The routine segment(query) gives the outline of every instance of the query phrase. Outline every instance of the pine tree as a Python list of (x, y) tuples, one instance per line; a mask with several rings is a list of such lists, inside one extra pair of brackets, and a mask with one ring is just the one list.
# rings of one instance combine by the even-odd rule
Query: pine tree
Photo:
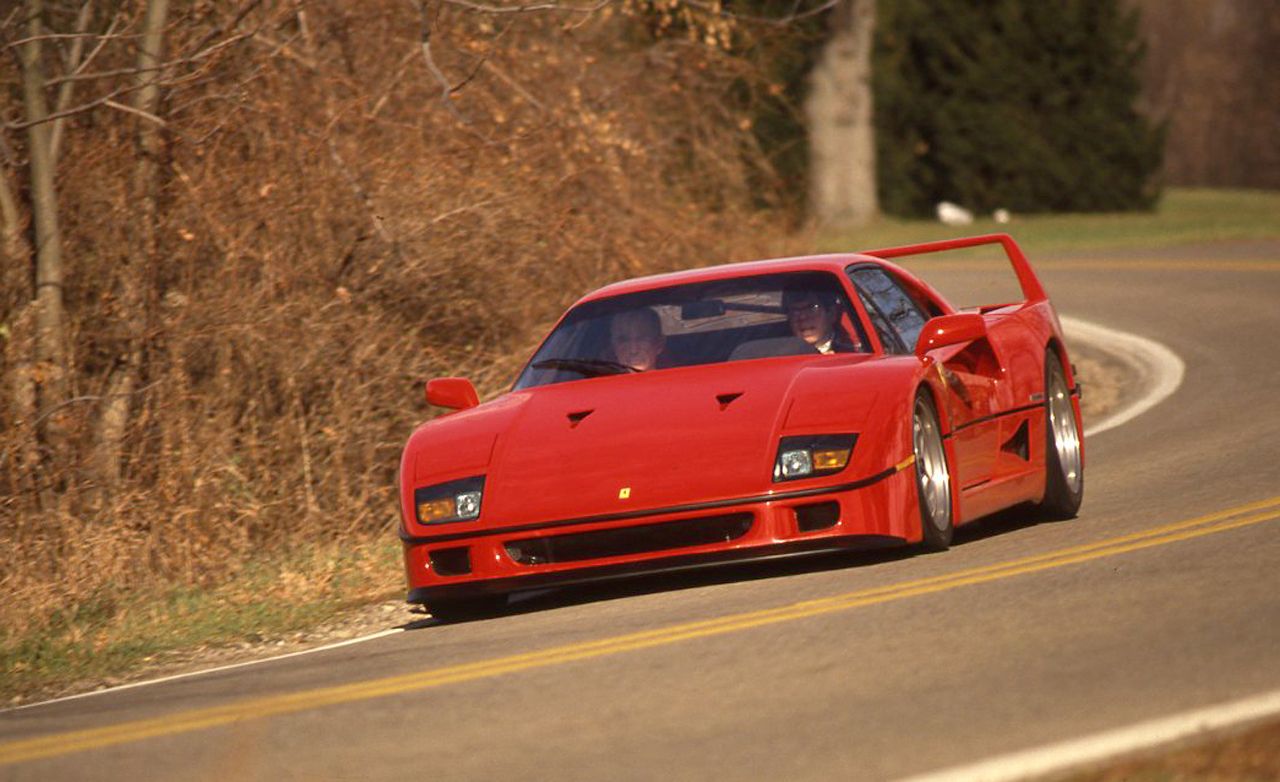
[(1136, 13), (1123, 11), (1118, 0), (893, 0), (881, 3), (874, 72), (879, 187), (882, 207), (891, 214), (926, 215), (938, 201), (949, 200), (982, 212), (1002, 207), (1019, 212), (1060, 211), (1105, 211), (1150, 208), (1158, 193), (1151, 179), (1160, 162), (1164, 130), (1151, 124), (1133, 109), (1140, 90), (1136, 70), (1143, 53), (1137, 39)]

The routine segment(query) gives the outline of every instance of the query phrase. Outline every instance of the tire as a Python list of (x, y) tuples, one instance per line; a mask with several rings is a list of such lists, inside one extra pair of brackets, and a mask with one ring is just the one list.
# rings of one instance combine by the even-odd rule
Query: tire
[(426, 607), (431, 616), (440, 622), (449, 623), (492, 617), (502, 612), (507, 604), (507, 594), (484, 594), (461, 597), (427, 598)]
[(1075, 518), (1082, 501), (1084, 486), (1083, 463), (1079, 423), (1076, 417), (1061, 361), (1055, 351), (1049, 349), (1045, 361), (1045, 441), (1045, 494), (1038, 507), (1042, 515), (1050, 519), (1063, 520)]
[(952, 481), (936, 407), (928, 391), (921, 387), (915, 398), (912, 420), (912, 439), (917, 491), (923, 536), (920, 547), (928, 551), (941, 551), (950, 548), (954, 530), (954, 519), (952, 499)]

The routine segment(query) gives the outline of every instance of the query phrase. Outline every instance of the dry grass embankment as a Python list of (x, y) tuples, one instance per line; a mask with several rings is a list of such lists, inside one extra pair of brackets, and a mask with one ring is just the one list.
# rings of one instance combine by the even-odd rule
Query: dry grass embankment
[[(267, 1), (240, 23), (253, 32), (168, 86), (164, 103), (167, 141), (155, 258), (139, 258), (131, 248), (139, 220), (128, 184), (135, 162), (131, 115), (101, 111), (76, 117), (68, 131), (58, 181), (66, 251), (72, 373), (70, 400), (51, 412), (70, 437), (61, 460), (24, 461), (34, 430), (6, 407), (0, 427), (0, 586), (0, 693), (8, 697), (126, 668), (163, 649), (299, 628), (350, 604), (399, 592), (394, 481), (400, 448), (413, 427), (430, 415), (421, 386), (432, 375), (467, 374), (486, 395), (503, 389), (546, 326), (579, 294), (610, 280), (668, 269), (785, 252), (779, 219), (755, 211), (769, 170), (726, 95), (754, 78), (744, 60), (684, 35), (654, 36), (651, 19), (608, 10), (589, 16), (526, 15), (499, 19), (443, 7), (433, 21), (434, 63), (461, 87), (445, 100), (424, 58), (412, 4), (337, 2), (317, 6)], [(142, 364), (121, 453), (122, 479), (111, 486), (96, 471), (95, 423), (109, 378), (140, 330)], [(25, 270), (7, 264), (0, 288), (8, 376), (23, 345), (22, 305), (33, 294)], [(168, 42), (175, 50), (226, 20), (197, 9), (173, 25)], [(143, 282), (140, 309), (121, 293), (126, 273)]]

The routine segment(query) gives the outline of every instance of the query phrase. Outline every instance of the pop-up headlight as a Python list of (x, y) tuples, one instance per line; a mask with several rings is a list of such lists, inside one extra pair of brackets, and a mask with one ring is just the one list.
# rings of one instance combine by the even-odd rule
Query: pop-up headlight
[(785, 437), (780, 440), (772, 478), (776, 482), (828, 475), (838, 472), (846, 467), (857, 438), (857, 434), (835, 434), (831, 435), (813, 435)]
[(476, 476), (440, 484), (414, 489), (414, 504), (418, 522), (422, 524), (431, 524), (473, 520), (480, 516), (485, 476)]

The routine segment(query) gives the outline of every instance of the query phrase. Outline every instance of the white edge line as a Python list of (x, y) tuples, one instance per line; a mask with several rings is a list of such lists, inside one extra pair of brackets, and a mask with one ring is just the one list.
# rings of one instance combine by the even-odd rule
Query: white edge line
[[(1093, 347), (1137, 369), (1143, 377), (1143, 384), (1149, 388), (1149, 392), (1098, 423), (1084, 428), (1086, 437), (1121, 425), (1154, 407), (1174, 392), (1181, 383), (1186, 368), (1181, 359), (1164, 345), (1149, 339), (1064, 315), (1060, 318), (1066, 337), (1088, 343)], [(397, 628), (314, 648), (263, 659), (253, 660), (112, 687), (23, 705), (0, 711), (6, 713), (219, 672), (246, 667), (339, 648), (373, 640), (400, 632), (404, 628)]]
[(1280, 713), (1280, 689), (1263, 695), (1209, 707), (1029, 750), (1011, 753), (976, 763), (905, 778), (899, 782), (1008, 782), (1042, 776), (1133, 753), (1192, 737), (1205, 737), (1219, 729), (1264, 719)]
[(326, 651), (370, 641), (402, 632), (404, 628), (399, 627), (326, 645), (270, 657), (245, 661), (212, 668), (196, 670), (159, 678), (136, 682), (18, 706), (8, 709), (0, 710), (0, 714), (8, 713), (95, 696), (198, 676), (272, 662), (304, 655)]
[(1068, 340), (1077, 340), (1128, 365), (1138, 373), (1143, 393), (1100, 421), (1086, 425), (1084, 435), (1088, 437), (1121, 426), (1155, 407), (1174, 393), (1180, 386), (1185, 375), (1185, 365), (1181, 358), (1166, 346), (1153, 340), (1079, 319), (1063, 316), (1060, 320)]

